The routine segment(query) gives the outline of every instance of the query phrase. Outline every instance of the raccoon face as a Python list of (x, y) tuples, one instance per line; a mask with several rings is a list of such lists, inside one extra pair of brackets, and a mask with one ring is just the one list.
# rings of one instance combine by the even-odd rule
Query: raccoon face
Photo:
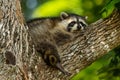
[(68, 14), (64, 12), (62, 12), (61, 15), (62, 23), (65, 29), (69, 32), (74, 32), (82, 30), (84, 30), (87, 25), (88, 27), (88, 24), (86, 22), (87, 17), (83, 17), (75, 14)]

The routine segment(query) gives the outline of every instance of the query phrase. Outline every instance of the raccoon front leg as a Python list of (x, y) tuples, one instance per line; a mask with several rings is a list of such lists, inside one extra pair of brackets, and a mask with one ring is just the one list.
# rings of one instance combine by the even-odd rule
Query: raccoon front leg
[(38, 47), (37, 45), (37, 49), (36, 47), (38, 53), (40, 53), (41, 54), (43, 59), (47, 65), (54, 67), (60, 70), (63, 74), (68, 75), (70, 75), (70, 73), (69, 73), (66, 71), (65, 71), (60, 62), (61, 62), (60, 59), (60, 55), (59, 57), (58, 51), (56, 46), (48, 42), (42, 42), (44, 43), (40, 43)]

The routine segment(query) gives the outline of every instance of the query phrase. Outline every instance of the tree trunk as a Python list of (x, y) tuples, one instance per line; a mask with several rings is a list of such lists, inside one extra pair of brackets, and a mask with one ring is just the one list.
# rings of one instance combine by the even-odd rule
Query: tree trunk
[(80, 35), (75, 38), (72, 42), (59, 46), (59, 53), (61, 57), (62, 63), (65, 69), (71, 73), (73, 74), (71, 76), (67, 76), (63, 74), (58, 70), (47, 66), (39, 55), (35, 53), (34, 45), (32, 45), (30, 36), (29, 36), (28, 32), (28, 28), (26, 25), (22, 14), (20, 5), (19, 0), (0, 0), (0, 54), (0, 79), (5, 80), (54, 80), (67, 80), (71, 78), (74, 74), (78, 72), (82, 69), (88, 66), (92, 63), (97, 59), (101, 57), (114, 48), (120, 45), (120, 14), (118, 10), (115, 10), (112, 15), (108, 18), (103, 20), (102, 19), (94, 23), (89, 25), (89, 26), (84, 32), (80, 32)]

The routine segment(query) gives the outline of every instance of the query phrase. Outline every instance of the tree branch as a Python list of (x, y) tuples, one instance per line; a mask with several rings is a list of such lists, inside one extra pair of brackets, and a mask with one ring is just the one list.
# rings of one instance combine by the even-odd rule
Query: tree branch
[[(39, 55), (35, 53), (34, 46), (30, 43), (31, 39), (29, 37), (27, 32), (27, 28), (24, 24), (24, 20), (21, 11), (20, 5), (18, 0), (1, 0), (0, 3), (1, 10), (0, 13), (0, 62), (0, 79), (5, 80), (9, 79), (14, 80), (20, 79), (31, 80), (67, 80), (71, 78), (74, 74), (78, 72), (82, 69), (88, 66), (92, 63), (97, 59), (101, 57), (114, 48), (120, 45), (120, 14), (118, 10), (114, 11), (112, 15), (108, 18), (103, 20), (100, 20), (94, 23), (89, 25), (89, 26), (85, 31), (81, 32), (79, 36), (77, 36), (74, 40), (69, 43), (60, 46), (59, 49), (59, 53), (61, 57), (62, 63), (65, 69), (71, 73), (73, 74), (71, 76), (67, 76), (61, 73), (60, 71), (50, 67), (46, 65), (42, 59)], [(9, 52), (9, 55), (13, 57), (15, 62), (11, 62), (8, 55), (6, 58), (5, 53), (7, 56)], [(10, 64), (6, 63), (6, 59), (8, 63)], [(29, 48), (32, 47), (34, 48)]]
[[(103, 20), (101, 19), (94, 23), (89, 25), (89, 27), (83, 32), (81, 32), (79, 36), (74, 39), (71, 43), (68, 43), (59, 47), (59, 53), (61, 57), (62, 63), (62, 64), (65, 68), (66, 69), (71, 73), (72, 73), (71, 77), (76, 73), (80, 71), (82, 69), (88, 66), (96, 60), (106, 54), (111, 50), (120, 45), (120, 14), (118, 10), (114, 11), (112, 15), (108, 18)], [(44, 70), (44, 73), (43, 73), (46, 78), (44, 79), (48, 79), (47, 76), (49, 76), (49, 80), (54, 78), (55, 79), (59, 80), (60, 79), (70, 79), (70, 76), (66, 76), (64, 75), (60, 72), (52, 69), (52, 70), (47, 67), (48, 68), (44, 68), (44, 67), (40, 70), (41, 74), (43, 71), (41, 70)], [(84, 35), (81, 35), (82, 34)]]

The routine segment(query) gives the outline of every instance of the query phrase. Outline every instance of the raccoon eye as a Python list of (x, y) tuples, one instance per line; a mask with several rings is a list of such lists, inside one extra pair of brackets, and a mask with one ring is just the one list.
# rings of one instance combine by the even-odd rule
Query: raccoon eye
[(83, 30), (87, 25), (82, 22), (79, 22), (77, 28), (77, 30), (81, 30), (79, 29)]
[(75, 26), (73, 25), (76, 24), (76, 22), (74, 21), (70, 23), (69, 26), (71, 27)]
[(82, 25), (80, 26), (86, 27), (86, 24), (82, 23), (84, 22), (80, 22), (78, 23)]
[(72, 22), (68, 24), (67, 29), (70, 33), (71, 30), (73, 26), (74, 28), (74, 25), (77, 23), (74, 21), (72, 21)]

